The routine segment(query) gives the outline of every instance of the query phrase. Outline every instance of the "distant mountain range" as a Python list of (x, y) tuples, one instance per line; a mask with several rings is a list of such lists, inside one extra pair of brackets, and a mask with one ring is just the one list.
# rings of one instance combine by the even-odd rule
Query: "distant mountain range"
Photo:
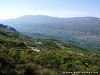
[(66, 18), (61, 18), (53, 17), (42, 15), (34, 16), (36, 15), (27, 15), (25, 16), (24, 16), (14, 19), (5, 20), (1, 21), (1, 23), (6, 24), (15, 28), (19, 31), (30, 36), (32, 36), (38, 38), (52, 38), (60, 40), (66, 42), (70, 42), (86, 48), (90, 50), (96, 51), (100, 51), (100, 18), (94, 17), (82, 17)]

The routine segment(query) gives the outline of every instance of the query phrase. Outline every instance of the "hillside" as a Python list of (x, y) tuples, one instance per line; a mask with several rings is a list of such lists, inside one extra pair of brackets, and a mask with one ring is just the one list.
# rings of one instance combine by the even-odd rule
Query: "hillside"
[(100, 18), (94, 17), (83, 17), (67, 18), (61, 18), (53, 17), (42, 15), (36, 15), (38, 16), (32, 15), (27, 15), (25, 16), (24, 16), (14, 19), (7, 20), (1, 21), (1, 23), (10, 25), (11, 26), (15, 28), (19, 31), (23, 33), (28, 35), (29, 36), (39, 38), (51, 38), (59, 40), (64, 42), (68, 42), (73, 43), (89, 50), (92, 51), (100, 52), (100, 40), (99, 42), (100, 36)]
[[(82, 48), (72, 44), (68, 43), (64, 43), (56, 40), (50, 39), (34, 39), (25, 35), (23, 35), (18, 32), (13, 28), (0, 24), (0, 75), (65, 75), (61, 73), (68, 72), (73, 72), (71, 73), (78, 72), (91, 72), (94, 74), (95, 74), (99, 75), (100, 69), (100, 54), (94, 53), (95, 52), (90, 52)], [(85, 64), (87, 63), (88, 65)], [(97, 73), (94, 73), (95, 72)]]

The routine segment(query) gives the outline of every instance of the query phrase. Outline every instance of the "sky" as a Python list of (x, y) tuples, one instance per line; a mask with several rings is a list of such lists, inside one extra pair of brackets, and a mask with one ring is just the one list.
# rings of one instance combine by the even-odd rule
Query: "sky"
[(74, 17), (84, 17), (88, 16), (95, 17), (100, 17), (100, 0), (0, 0), (0, 19), (10, 19), (19, 17), (25, 15), (46, 15), (56, 17), (67, 17), (65, 18)]

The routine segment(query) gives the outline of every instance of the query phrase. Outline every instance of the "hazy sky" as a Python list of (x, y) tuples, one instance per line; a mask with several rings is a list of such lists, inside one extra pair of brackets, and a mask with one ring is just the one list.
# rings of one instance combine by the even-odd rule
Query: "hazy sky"
[(7, 19), (14, 18), (24, 15), (46, 15), (58, 17), (80, 17), (89, 16), (100, 17), (100, 0), (0, 0), (0, 19)]

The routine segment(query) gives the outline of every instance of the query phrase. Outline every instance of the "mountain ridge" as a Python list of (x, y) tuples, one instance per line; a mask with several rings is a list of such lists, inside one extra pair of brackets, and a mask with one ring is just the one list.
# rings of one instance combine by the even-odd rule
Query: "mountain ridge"
[[(89, 46), (90, 50), (95, 50), (100, 51), (99, 48), (99, 43), (98, 39), (100, 38), (100, 18), (96, 17), (81, 17), (67, 18), (63, 18), (51, 17), (42, 15), (38, 16), (35, 16), (35, 17), (31, 15), (30, 16), (26, 15), (28, 16), (23, 16), (23, 19), (22, 17), (12, 20), (6, 20), (1, 22), (1, 23), (6, 24), (15, 28), (20, 32), (27, 33), (29, 33), (29, 35), (34, 37), (36, 35), (33, 33), (43, 34), (40, 36), (39, 34), (39, 37), (43, 37), (44, 35), (44, 39), (46, 34), (48, 38), (50, 35), (50, 39), (52, 37), (55, 37), (55, 39), (65, 42), (72, 41), (74, 41), (70, 43), (77, 42), (76, 44), (79, 45), (83, 46), (84, 44), (84, 47)], [(37, 35), (36, 36), (38, 39)], [(25, 17), (27, 18), (24, 18)]]
[(6, 25), (0, 24), (0, 28), (6, 28), (15, 32), (17, 32), (16, 29)]

